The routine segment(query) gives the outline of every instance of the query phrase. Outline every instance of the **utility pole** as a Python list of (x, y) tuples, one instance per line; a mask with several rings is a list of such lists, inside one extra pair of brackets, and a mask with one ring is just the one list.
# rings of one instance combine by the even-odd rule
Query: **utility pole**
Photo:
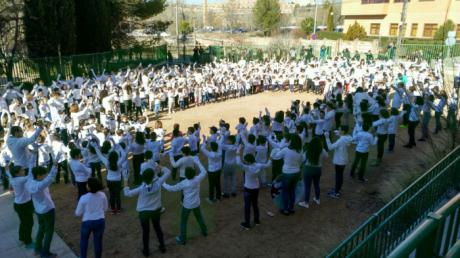
[(178, 60), (180, 55), (179, 42), (179, 31), (178, 16), (178, 12), (179, 0), (176, 0), (176, 18), (175, 16), (176, 20), (176, 38), (177, 50)]
[(317, 21), (317, 17), (318, 7), (317, 0), (315, 0), (315, 9), (314, 24), (314, 29), (313, 33), (315, 36), (316, 38), (316, 33)]
[(401, 15), (401, 19), (400, 23), (398, 36), (396, 46), (396, 52), (394, 58), (396, 60), (400, 52), (400, 49), (403, 37), (405, 36), (406, 26), (407, 11), (408, 5), (409, 0), (404, 0)]

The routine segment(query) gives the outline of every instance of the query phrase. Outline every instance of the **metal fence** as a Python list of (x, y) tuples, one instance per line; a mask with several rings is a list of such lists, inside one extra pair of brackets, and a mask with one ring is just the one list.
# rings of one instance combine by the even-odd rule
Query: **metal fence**
[(104, 70), (108, 72), (129, 66), (136, 66), (140, 64), (147, 65), (160, 63), (167, 60), (167, 45), (151, 48), (141, 48), (118, 50), (107, 52), (93, 54), (75, 55), (71, 56), (30, 59), (21, 59), (16, 61), (13, 68), (13, 82), (34, 82), (38, 79), (44, 80), (46, 84), (57, 78), (58, 74), (63, 78), (68, 78), (74, 75), (91, 74), (91, 68), (97, 74), (101, 74)]
[(416, 257), (420, 258), (443, 257), (460, 257), (460, 251), (459, 229), (460, 225), (460, 194), (458, 194), (436, 212), (429, 214), (427, 219), (404, 240), (394, 251), (390, 253), (389, 258), (399, 258)]
[(414, 60), (425, 60), (429, 62), (434, 59), (444, 59), (454, 57), (460, 57), (460, 44), (457, 44), (451, 47), (448, 47), (444, 45), (431, 45), (409, 44), (403, 44), (398, 54), (399, 59), (416, 61)]
[(414, 182), (406, 189), (366, 221), (326, 257), (330, 258), (347, 257), (384, 257), (390, 253), (396, 246), (404, 240), (406, 236), (426, 218), (427, 214), (437, 208), (443, 200), (451, 191), (459, 186), (460, 180), (460, 147), (458, 147), (439, 162), (421, 177)]

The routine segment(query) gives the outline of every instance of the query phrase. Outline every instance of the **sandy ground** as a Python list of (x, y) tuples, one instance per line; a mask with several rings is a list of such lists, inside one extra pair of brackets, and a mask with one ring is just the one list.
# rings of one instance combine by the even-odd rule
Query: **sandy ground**
[[(242, 231), (239, 224), (243, 219), (243, 205), (242, 190), (240, 189), (236, 198), (226, 199), (211, 206), (205, 201), (208, 185), (207, 180), (203, 181), (201, 189), (202, 210), (210, 233), (206, 238), (200, 235), (195, 219), (191, 216), (189, 220), (188, 243), (184, 246), (177, 246), (174, 239), (179, 230), (180, 194), (163, 191), (163, 204), (167, 211), (163, 214), (161, 222), (167, 245), (167, 253), (163, 255), (158, 251), (158, 243), (152, 228), (151, 237), (152, 256), (181, 257), (320, 257), (325, 255), (374, 212), (384, 205), (381, 195), (381, 182), (390, 178), (399, 177), (398, 173), (404, 173), (402, 167), (418, 169), (422, 173), (432, 164), (411, 158), (418, 150), (428, 148), (427, 144), (419, 144), (416, 149), (406, 150), (401, 147), (407, 138), (407, 132), (400, 132), (395, 153), (385, 155), (383, 164), (377, 168), (368, 167), (370, 181), (366, 184), (359, 183), (348, 176), (349, 168), (347, 168), (343, 190), (343, 196), (340, 200), (330, 199), (325, 195), (334, 184), (334, 171), (330, 162), (326, 162), (321, 179), (321, 205), (312, 204), (308, 210), (297, 207), (294, 215), (286, 217), (279, 214), (273, 204), (268, 189), (262, 189), (259, 198), (262, 224), (249, 231)], [(259, 111), (267, 107), (273, 114), (278, 110), (286, 110), (290, 105), (290, 100), (297, 99), (313, 102), (318, 96), (306, 93), (294, 95), (286, 92), (277, 93), (265, 93), (229, 101), (202, 106), (162, 117), (165, 128), (170, 132), (174, 123), (179, 123), (183, 131), (194, 123), (201, 122), (203, 133), (209, 133), (207, 128), (218, 123), (219, 119), (223, 119), (230, 123), (233, 132), (239, 116), (245, 116), (250, 124), (253, 116), (257, 116)], [(123, 213), (119, 215), (107, 215), (104, 242), (104, 257), (141, 257), (141, 230), (135, 209), (136, 199), (122, 198)], [(59, 234), (78, 255), (79, 248), (80, 220), (73, 215), (76, 204), (76, 189), (69, 185), (55, 185), (52, 189), (52, 195), (56, 203), (57, 213), (56, 227)], [(370, 164), (376, 155), (375, 150), (370, 153)], [(268, 216), (267, 211), (275, 212), (275, 217)], [(92, 257), (92, 248), (88, 254)]]

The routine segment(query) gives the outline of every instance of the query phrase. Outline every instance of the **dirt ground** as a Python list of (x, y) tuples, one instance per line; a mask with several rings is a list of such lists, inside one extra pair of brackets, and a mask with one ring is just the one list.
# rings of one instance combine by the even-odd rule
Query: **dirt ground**
[[(342, 199), (337, 200), (328, 198), (326, 194), (334, 184), (334, 171), (331, 162), (326, 162), (321, 179), (321, 205), (312, 204), (308, 210), (296, 206), (296, 214), (287, 217), (279, 215), (270, 197), (269, 189), (262, 189), (259, 196), (259, 203), (262, 224), (249, 231), (242, 231), (239, 224), (243, 219), (243, 207), (242, 188), (236, 198), (226, 199), (213, 205), (206, 203), (208, 180), (203, 181), (201, 189), (202, 210), (210, 233), (206, 238), (200, 235), (197, 224), (193, 216), (189, 218), (188, 241), (186, 246), (177, 246), (174, 239), (179, 230), (180, 194), (163, 191), (163, 204), (166, 209), (161, 222), (167, 246), (167, 254), (161, 254), (158, 250), (158, 243), (152, 228), (151, 235), (151, 244), (152, 256), (176, 257), (321, 257), (325, 255), (373, 213), (384, 205), (381, 183), (392, 178), (397, 178), (408, 169), (414, 169), (421, 174), (433, 163), (413, 158), (419, 151), (428, 149), (428, 143), (419, 143), (416, 149), (409, 150), (402, 148), (408, 136), (405, 131), (400, 130), (395, 153), (384, 156), (383, 164), (377, 168), (369, 166), (368, 171), (369, 182), (365, 184), (359, 183), (348, 176), (349, 167), (347, 167)], [(290, 105), (290, 100), (297, 99), (313, 102), (318, 96), (305, 93), (295, 95), (285, 92), (277, 93), (265, 93), (220, 103), (206, 105), (162, 117), (165, 128), (170, 132), (174, 123), (179, 123), (183, 131), (194, 123), (201, 122), (203, 133), (209, 134), (207, 128), (218, 123), (219, 119), (223, 119), (230, 123), (233, 132), (239, 116), (244, 116), (251, 125), (252, 116), (257, 116), (259, 111), (267, 107), (273, 114), (278, 110), (286, 110)], [(107, 214), (104, 241), (104, 257), (141, 257), (141, 230), (135, 209), (136, 199), (122, 197), (123, 212), (119, 215)], [(56, 206), (56, 227), (59, 234), (78, 255), (79, 252), (80, 220), (73, 215), (76, 204), (76, 188), (62, 184), (53, 186), (51, 190)], [(370, 164), (376, 155), (374, 149), (370, 155)], [(274, 217), (267, 216), (267, 210), (276, 213)], [(92, 258), (92, 249), (88, 253)], [(355, 155), (351, 153), (350, 160)]]

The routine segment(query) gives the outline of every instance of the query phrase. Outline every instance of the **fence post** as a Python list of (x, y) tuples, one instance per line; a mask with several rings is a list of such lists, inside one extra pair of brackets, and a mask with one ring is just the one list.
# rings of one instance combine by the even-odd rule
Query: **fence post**
[(437, 230), (435, 231), (431, 234), (426, 237), (424, 241), (422, 241), (418, 248), (416, 250), (416, 258), (426, 258), (437, 257), (436, 250), (437, 250), (439, 245), (440, 239), (442, 239), (441, 221), (443, 221), (441, 216), (435, 213), (429, 213), (428, 218), (437, 224)]

